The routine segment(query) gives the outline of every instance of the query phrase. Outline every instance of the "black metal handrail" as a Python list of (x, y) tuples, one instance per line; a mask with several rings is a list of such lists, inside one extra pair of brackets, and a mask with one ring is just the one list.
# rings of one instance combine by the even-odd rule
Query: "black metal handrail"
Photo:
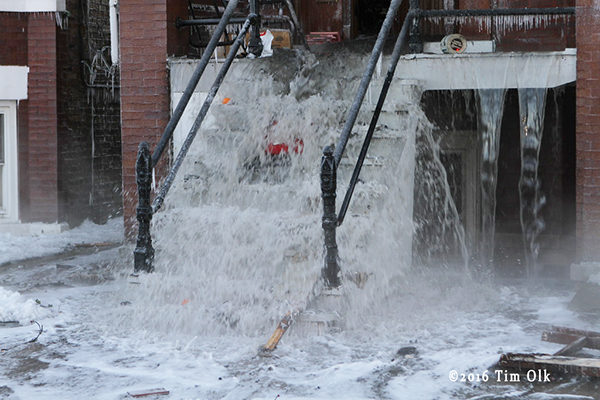
[(184, 111), (188, 104), (197, 85), (207, 66), (216, 48), (221, 36), (225, 30), (240, 0), (231, 0), (225, 10), (220, 22), (210, 40), (185, 90), (166, 127), (160, 140), (157, 144), (152, 156), (152, 167), (156, 166), (173, 134), (174, 131), (182, 116)]
[(415, 15), (413, 12), (409, 12), (405, 20), (400, 33), (397, 38), (392, 55), (387, 73), (380, 93), (378, 101), (375, 109), (355, 167), (345, 196), (337, 218), (337, 226), (342, 225), (347, 211), (367, 153), (382, 110), (390, 87), (394, 77), (399, 60), (406, 45), (409, 27)]
[(337, 168), (343, 155), (350, 133), (353, 128), (367, 89), (370, 83), (376, 62), (380, 55), (383, 44), (389, 31), (390, 15), (392, 19), (397, 9), (395, 2), (391, 4), (375, 45), (370, 59), (353, 104), (350, 110), (340, 138), (335, 150), (330, 145), (324, 149), (321, 164), (321, 186), (324, 211), (322, 221), (325, 240), (325, 260), (321, 276), (327, 288), (334, 288), (340, 286), (340, 269), (338, 259), (338, 250), (336, 240), (336, 228), (342, 224), (346, 214), (379, 118), (399, 61), (405, 45), (409, 44), (411, 51), (415, 53), (422, 51), (422, 44), (420, 39), (419, 28), (420, 19), (428, 17), (467, 17), (490, 16), (529, 15), (575, 15), (575, 7), (507, 9), (459, 10), (420, 10), (418, 0), (410, 0), (410, 8), (396, 41), (384, 83), (356, 164), (345, 196), (340, 211), (336, 217), (335, 204), (337, 184)]
[(510, 16), (533, 15), (575, 15), (576, 11), (576, 7), (554, 7), (550, 8), (504, 8), (482, 9), (466, 9), (444, 10), (428, 10), (420, 9), (416, 10), (415, 16), (418, 18), (427, 17), (471, 17), (494, 16)]
[[(150, 231), (150, 224), (153, 214), (159, 210), (192, 143), (240, 47), (245, 40), (245, 36), (252, 25), (254, 33), (258, 34), (260, 22), (260, 17), (256, 14), (252, 13), (246, 18), (242, 28), (233, 43), (229, 53), (224, 63), (219, 71), (198, 115), (193, 124), (158, 194), (151, 204), (151, 192), (152, 170), (158, 163), (207, 65), (213, 52), (233, 13), (239, 0), (230, 0), (221, 20), (216, 29), (173, 114), (151, 157), (148, 143), (142, 142), (139, 147), (136, 165), (136, 181), (138, 188), (138, 205), (137, 209), (138, 231), (137, 245), (134, 251), (134, 272), (142, 270), (150, 273), (153, 269), (154, 251)], [(263, 49), (256, 46), (256, 51)]]
[[(267, 4), (284, 3), (290, 13), (290, 17), (284, 15), (278, 16), (263, 16), (264, 22), (279, 22), (283, 21), (289, 23), (292, 29), (292, 36), (294, 37), (297, 32), (301, 39), (303, 45), (306, 50), (311, 51), (308, 44), (298, 17), (295, 11), (295, 9), (291, 0), (282, 0), (270, 1), (260, 0), (259, 5)], [(185, 20), (178, 17), (175, 24), (178, 29), (186, 27), (191, 27), (207, 25), (217, 25), (222, 20), (219, 18), (203, 18), (197, 19), (192, 14), (192, 19)], [(231, 18), (229, 23), (233, 24), (238, 23), (243, 23), (245, 19), (243, 18)], [(230, 45), (225, 42), (219, 45)]]
[[(377, 63), (382, 53), (384, 45), (388, 37), (396, 15), (403, 0), (392, 0), (369, 59), (367, 68), (362, 78), (356, 95), (347, 117), (339, 140), (335, 148), (328, 146), (324, 149), (321, 165), (321, 188), (323, 203), (322, 227), (324, 231), (325, 245), (325, 259), (321, 275), (326, 287), (335, 288), (341, 285), (336, 238), (336, 228), (341, 223), (336, 214), (337, 169), (371, 81)], [(410, 12), (396, 41), (393, 59), (380, 95), (376, 110), (372, 120), (356, 167), (345, 199), (342, 211), (342, 221), (347, 209), (367, 151), (394, 74), (400, 56), (400, 52), (407, 37), (408, 25), (407, 21), (412, 19)]]

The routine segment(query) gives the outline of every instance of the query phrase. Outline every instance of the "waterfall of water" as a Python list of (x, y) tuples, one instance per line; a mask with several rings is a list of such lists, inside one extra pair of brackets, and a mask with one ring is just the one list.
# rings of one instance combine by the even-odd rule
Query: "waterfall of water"
[[(157, 334), (217, 334), (232, 333), (264, 337), (288, 311), (305, 308), (323, 264), (322, 207), (320, 202), (319, 167), (323, 147), (335, 142), (365, 64), (365, 52), (343, 49), (314, 58), (298, 52), (288, 52), (269, 59), (236, 62), (224, 83), (206, 121), (198, 135), (162, 212), (154, 216), (152, 228), (156, 251), (156, 273), (140, 276), (141, 284), (127, 290), (126, 296), (136, 306), (129, 310), (118, 310), (123, 325), (143, 327)], [(352, 291), (353, 314), (379, 306), (411, 264), (414, 151), (414, 135), (427, 121), (410, 92), (404, 95), (394, 89), (389, 98), (346, 220), (337, 231), (343, 277), (357, 271), (369, 279), (363, 290), (346, 278), (343, 290)], [(358, 122), (338, 171), (338, 199), (342, 198), (371, 115), (368, 104), (364, 104)], [(191, 113), (198, 108), (203, 95), (198, 93), (192, 98)], [(274, 155), (270, 150), (286, 144), (289, 153)], [(183, 125), (193, 120), (184, 114)], [(398, 139), (405, 141), (403, 152)]]
[(480, 258), (482, 265), (489, 266), (493, 262), (494, 256), (495, 215), (496, 207), (496, 194), (501, 127), (506, 89), (478, 89), (477, 93), (479, 108), (479, 132), (481, 144), (481, 187), (482, 219), (480, 249)]
[(541, 183), (538, 177), (539, 160), (544, 124), (546, 97), (547, 89), (519, 89), (520, 131), (521, 163), (521, 174), (519, 182), (520, 210), (520, 218), (523, 236), (527, 273), (530, 278), (537, 274), (537, 259), (539, 251), (539, 244), (536, 239), (544, 228), (544, 222), (540, 212), (546, 201), (541, 189)]

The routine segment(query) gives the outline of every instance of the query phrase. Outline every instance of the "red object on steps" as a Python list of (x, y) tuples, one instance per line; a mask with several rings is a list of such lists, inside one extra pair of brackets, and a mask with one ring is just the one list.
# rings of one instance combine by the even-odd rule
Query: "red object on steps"
[[(288, 154), (289, 152), (289, 145), (285, 143), (269, 143), (267, 147), (267, 154), (274, 155), (279, 155), (283, 153)], [(302, 154), (304, 147), (304, 143), (302, 139), (295, 138), (292, 150), (295, 154)]]

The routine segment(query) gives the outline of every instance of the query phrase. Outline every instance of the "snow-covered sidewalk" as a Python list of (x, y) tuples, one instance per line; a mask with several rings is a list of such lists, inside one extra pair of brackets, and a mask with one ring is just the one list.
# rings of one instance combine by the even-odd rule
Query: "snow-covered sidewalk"
[(99, 225), (87, 220), (77, 228), (60, 233), (48, 233), (37, 235), (31, 235), (21, 236), (0, 232), (0, 265), (13, 261), (21, 260), (61, 253), (81, 245), (100, 243), (121, 243), (123, 239), (123, 217), (110, 219), (105, 225)]

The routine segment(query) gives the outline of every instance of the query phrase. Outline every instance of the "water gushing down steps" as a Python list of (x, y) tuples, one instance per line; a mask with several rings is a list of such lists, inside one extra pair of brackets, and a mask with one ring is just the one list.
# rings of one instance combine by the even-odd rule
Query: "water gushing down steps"
[[(318, 58), (299, 52), (289, 52), (271, 59), (237, 62), (228, 76), (200, 132), (162, 213), (155, 215), (152, 228), (156, 247), (156, 273), (142, 276), (140, 285), (135, 285), (128, 295), (139, 306), (134, 314), (127, 316), (126, 323), (165, 333), (212, 334), (235, 332), (250, 335), (267, 335), (286, 312), (305, 308), (318, 287), (322, 259), (321, 204), (319, 184), (319, 163), (323, 146), (334, 143), (341, 129), (342, 120), (363, 69), (366, 52), (359, 48), (322, 54)], [(368, 277), (368, 284), (361, 289), (347, 278), (343, 287), (348, 311), (344, 323), (350, 326), (357, 321), (352, 317), (375, 307), (394, 291), (399, 278), (405, 274), (412, 262), (412, 224), (415, 134), (432, 128), (417, 104), (420, 93), (415, 83), (396, 80), (385, 106), (346, 222), (337, 234), (343, 275)], [(374, 105), (363, 104), (358, 122), (338, 171), (339, 187), (346, 186)], [(200, 86), (182, 120), (184, 132), (203, 95)], [(174, 61), (171, 66), (172, 82), (190, 61)], [(376, 92), (382, 81), (375, 79), (371, 86)]]

